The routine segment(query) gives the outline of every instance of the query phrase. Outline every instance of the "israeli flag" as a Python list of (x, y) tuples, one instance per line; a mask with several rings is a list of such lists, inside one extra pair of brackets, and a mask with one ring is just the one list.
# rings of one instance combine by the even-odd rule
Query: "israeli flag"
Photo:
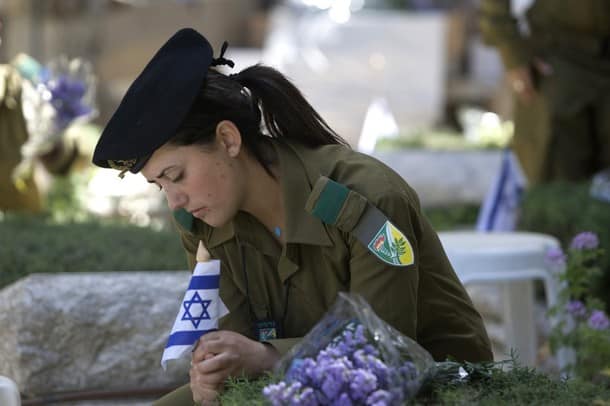
[(188, 287), (185, 294), (162, 356), (161, 365), (165, 371), (167, 360), (176, 359), (191, 351), (194, 343), (204, 334), (218, 329), (218, 319), (227, 314), (228, 310), (219, 296), (220, 260), (211, 260), (204, 262), (197, 262)]
[(519, 209), (527, 182), (523, 174), (517, 159), (510, 149), (504, 149), (500, 170), (496, 176), (479, 212), (476, 229), (479, 231), (511, 231), (515, 229), (518, 217)]

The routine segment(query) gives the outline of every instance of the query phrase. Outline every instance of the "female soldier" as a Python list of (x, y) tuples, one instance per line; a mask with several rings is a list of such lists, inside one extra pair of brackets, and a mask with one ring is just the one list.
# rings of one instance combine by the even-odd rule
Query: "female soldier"
[(481, 319), (447, 259), (435, 232), (422, 214), (416, 194), (397, 174), (374, 158), (352, 151), (315, 111), (288, 80), (272, 68), (257, 65), (227, 77), (210, 66), (233, 63), (221, 57), (213, 60), (211, 47), (205, 38), (190, 28), (177, 32), (156, 54), (130, 88), (99, 139), (93, 159), (96, 165), (141, 173), (165, 192), (169, 207), (176, 212), (181, 237), (192, 267), (198, 243), (201, 239), (213, 257), (221, 260), (220, 296), (231, 312), (220, 321), (220, 330), (202, 336), (193, 354), (190, 384), (161, 400), (159, 404), (214, 400), (227, 377), (243, 374), (254, 376), (268, 369), (320, 320), (342, 290), (362, 294), (382, 319), (418, 342), (438, 360), (451, 356), (460, 360), (477, 361), (492, 360), (490, 344)]

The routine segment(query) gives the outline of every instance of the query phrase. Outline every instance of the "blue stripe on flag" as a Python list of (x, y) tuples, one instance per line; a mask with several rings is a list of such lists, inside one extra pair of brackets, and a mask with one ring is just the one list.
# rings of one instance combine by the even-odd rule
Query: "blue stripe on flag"
[(192, 344), (203, 335), (211, 331), (215, 331), (217, 329), (212, 329), (208, 330), (188, 331), (182, 331), (171, 334), (166, 345), (166, 348), (171, 346), (178, 345), (190, 345)]
[(497, 215), (500, 208), (500, 203), (507, 181), (509, 174), (510, 165), (509, 156), (509, 151), (505, 149), (503, 155), (500, 178), (496, 192), (496, 193), (493, 199), (492, 208), (485, 227), (488, 232), (494, 229), (494, 225), (497, 220)]
[(204, 275), (202, 276), (192, 276), (188, 289), (190, 290), (199, 289), (219, 289), (219, 275)]

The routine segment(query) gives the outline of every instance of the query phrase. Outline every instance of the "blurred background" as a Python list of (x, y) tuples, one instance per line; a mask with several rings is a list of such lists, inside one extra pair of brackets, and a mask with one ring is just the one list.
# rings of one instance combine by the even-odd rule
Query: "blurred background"
[[(127, 88), (161, 44), (179, 28), (189, 26), (205, 34), (217, 52), (224, 39), (230, 44), (227, 56), (235, 60), (238, 69), (260, 62), (276, 67), (293, 80), (332, 127), (355, 147), (369, 153), (384, 147), (425, 144), (464, 147), (464, 138), (473, 146), (480, 140), (483, 147), (506, 145), (513, 129), (503, 121), (510, 118), (510, 96), (502, 81), (502, 67), (495, 51), (482, 45), (476, 27), (476, 1), (410, 0), (102, 0), (0, 1), (0, 61), (14, 64), (20, 54), (26, 54), (44, 66), (61, 57), (86, 61), (95, 80), (90, 103), (95, 112), (88, 120), (74, 120), (77, 126), (68, 126), (61, 131), (77, 138), (81, 161), (85, 166), (100, 130), (114, 111)], [(148, 186), (128, 178), (120, 183), (109, 170), (95, 175), (87, 174), (87, 188), (73, 197), (84, 206), (69, 212), (73, 215), (82, 209), (101, 215), (128, 215), (132, 221), (142, 225), (150, 225), (151, 217), (133, 207), (135, 200), (121, 201), (124, 194), (147, 194)], [(42, 170), (37, 170), (37, 184), (43, 199), (49, 196), (53, 178)], [(444, 198), (421, 190), (423, 203), (440, 204)], [(152, 201), (139, 206), (145, 213), (164, 209)], [(465, 199), (474, 204), (482, 192), (475, 190)], [(474, 189), (485, 188), (488, 178), (472, 183)], [(79, 170), (71, 170), (70, 177), (84, 174), (82, 164)], [(418, 189), (418, 179), (410, 179), (414, 186)], [(482, 114), (492, 111), (500, 115)]]

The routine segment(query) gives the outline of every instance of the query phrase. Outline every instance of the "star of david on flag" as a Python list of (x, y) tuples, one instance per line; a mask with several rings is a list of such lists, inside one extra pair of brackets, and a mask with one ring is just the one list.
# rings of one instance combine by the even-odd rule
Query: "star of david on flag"
[(161, 364), (164, 370), (168, 360), (179, 358), (190, 351), (194, 343), (205, 333), (218, 329), (218, 319), (229, 312), (219, 296), (220, 260), (211, 260), (206, 262), (197, 262), (179, 310), (162, 356)]

